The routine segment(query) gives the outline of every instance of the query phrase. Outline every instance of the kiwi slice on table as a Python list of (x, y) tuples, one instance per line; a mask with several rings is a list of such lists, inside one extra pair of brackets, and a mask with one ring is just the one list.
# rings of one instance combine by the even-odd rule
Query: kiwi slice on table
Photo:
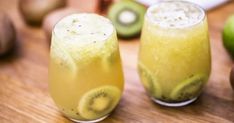
[(112, 111), (118, 103), (120, 99), (121, 95), (121, 91), (116, 87), (112, 86), (101, 86), (103, 87), (96, 88), (84, 94), (81, 99), (78, 106), (78, 110), (81, 116), (87, 119), (96, 119), (106, 115)]
[(159, 84), (153, 76), (151, 72), (141, 63), (139, 63), (138, 66), (139, 73), (141, 80), (142, 83), (146, 90), (153, 96), (157, 98), (160, 98), (162, 94), (160, 85)]
[(194, 75), (187, 79), (183, 81), (174, 88), (170, 95), (170, 98), (174, 101), (182, 101), (191, 99), (197, 96), (198, 96), (202, 89), (202, 87), (204, 84), (204, 83), (207, 79), (205, 75), (201, 74), (196, 74), (198, 75)]
[(117, 31), (118, 36), (122, 37), (123, 38), (128, 38), (133, 37), (140, 33), (143, 23), (144, 17), (145, 11), (146, 13), (146, 8), (142, 5), (133, 1), (127, 0), (123, 0), (112, 5), (109, 10), (108, 13), (108, 17), (113, 23)]

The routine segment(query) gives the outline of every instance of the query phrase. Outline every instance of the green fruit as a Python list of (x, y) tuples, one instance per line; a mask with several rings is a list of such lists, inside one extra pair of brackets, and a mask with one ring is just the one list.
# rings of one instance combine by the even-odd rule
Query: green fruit
[(81, 99), (78, 106), (78, 110), (81, 116), (87, 119), (97, 119), (102, 117), (106, 115), (112, 111), (118, 103), (121, 96), (121, 92), (117, 87), (111, 86), (104, 86), (97, 88), (90, 91), (84, 94)]
[(102, 58), (102, 63), (104, 70), (108, 71), (111, 70), (112, 67), (110, 67), (114, 65), (113, 64), (117, 61), (118, 55), (117, 53), (120, 52), (116, 50), (118, 50), (118, 46), (117, 41), (112, 40), (112, 38), (109, 40), (107, 40), (102, 50), (101, 49), (102, 54), (100, 56), (101, 60)]
[(157, 98), (161, 98), (162, 92), (161, 93), (161, 88), (159, 84), (153, 76), (151, 72), (141, 63), (139, 63), (138, 66), (139, 73), (141, 80), (142, 83), (145, 88), (152, 96)]
[(144, 17), (145, 11), (146, 13), (146, 8), (143, 6), (133, 1), (125, 0), (126, 1), (121, 1), (112, 5), (109, 10), (108, 12), (108, 16), (109, 18), (113, 23), (117, 31), (117, 34), (121, 37), (125, 38), (129, 38), (135, 36), (140, 33), (143, 23)]
[(228, 52), (230, 53), (233, 58), (234, 56), (234, 15), (232, 15), (232, 16), (228, 18), (227, 22), (225, 24), (223, 32), (223, 37), (222, 35), (223, 39), (223, 43)]
[(80, 116), (77, 110), (73, 109), (66, 108), (59, 105), (58, 106), (61, 111), (62, 113), (63, 111), (63, 114), (67, 117), (71, 117), (69, 118), (75, 119), (84, 120), (85, 122), (86, 119)]
[(76, 70), (77, 68), (76, 64), (74, 60), (70, 55), (64, 48), (63, 46), (59, 45), (59, 43), (54, 40), (57, 40), (55, 36), (52, 36), (52, 41), (53, 39), (50, 52), (50, 55), (54, 62), (57, 64), (62, 68), (67, 71), (72, 72), (72, 74), (76, 75), (74, 74), (76, 74)]
[(176, 101), (182, 101), (191, 99), (197, 97), (201, 91), (206, 80), (206, 76), (201, 74), (197, 74), (197, 75), (191, 77), (183, 81), (176, 86), (172, 91), (170, 95), (171, 100)]
[(108, 54), (103, 56), (102, 61), (103, 68), (105, 71), (109, 71), (112, 70), (113, 65), (115, 64), (118, 56), (116, 55), (118, 55), (117, 52), (118, 51), (113, 51), (109, 53)]

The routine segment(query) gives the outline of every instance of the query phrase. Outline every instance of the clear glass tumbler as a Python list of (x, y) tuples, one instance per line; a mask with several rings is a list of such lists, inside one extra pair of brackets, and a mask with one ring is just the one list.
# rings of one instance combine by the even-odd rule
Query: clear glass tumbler
[(197, 5), (183, 1), (165, 1), (156, 4), (149, 7), (146, 13), (141, 38), (139, 55), (138, 70), (142, 83), (152, 100), (159, 104), (167, 106), (183, 106), (195, 101), (200, 94), (210, 75), (211, 67), (210, 45), (209, 40), (207, 20), (204, 10)]
[(76, 122), (83, 122), (87, 121), (92, 122), (97, 122), (106, 118), (117, 105), (121, 97), (123, 89), (124, 83), (121, 62), (116, 33), (115, 29), (109, 20), (101, 16), (94, 14), (73, 14), (62, 19), (56, 24), (53, 30), (50, 54), (49, 75), (49, 85), (50, 93), (54, 101), (63, 114), (70, 119)]

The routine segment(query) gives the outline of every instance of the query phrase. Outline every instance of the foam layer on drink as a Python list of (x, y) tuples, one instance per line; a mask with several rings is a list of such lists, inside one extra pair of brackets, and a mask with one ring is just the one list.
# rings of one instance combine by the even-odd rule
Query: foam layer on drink
[(94, 14), (89, 14), (85, 13), (83, 14), (74, 14), (66, 17), (61, 20), (55, 25), (54, 30), (54, 34), (58, 39), (62, 40), (63, 43), (66, 44), (72, 45), (73, 44), (77, 46), (80, 46), (88, 44), (93, 43), (103, 42), (108, 39), (113, 32), (114, 31), (114, 27), (113, 26), (109, 20), (101, 16)]
[(147, 14), (147, 18), (152, 22), (155, 24), (161, 26), (159, 27), (174, 28), (181, 28), (186, 27), (197, 24), (198, 23), (204, 18), (205, 14), (203, 10), (198, 6), (194, 4), (186, 2), (180, 1), (168, 1), (166, 2), (162, 2), (158, 4), (152, 6), (148, 9)]
[(79, 69), (95, 61), (100, 61), (101, 58), (108, 56), (117, 49), (117, 39), (115, 30), (111, 22), (107, 19), (101, 16), (94, 14), (88, 14), (74, 14), (66, 17), (61, 20), (55, 25), (52, 36), (51, 51), (51, 57), (62, 63), (67, 64), (66, 66), (72, 66), (68, 68), (74, 68), (73, 64), (79, 64)]

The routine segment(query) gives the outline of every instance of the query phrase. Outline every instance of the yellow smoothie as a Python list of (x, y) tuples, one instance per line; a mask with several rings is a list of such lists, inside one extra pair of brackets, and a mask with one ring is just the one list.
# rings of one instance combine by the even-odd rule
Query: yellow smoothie
[(204, 11), (197, 6), (188, 2), (174, 1), (167, 2), (163, 2), (152, 6), (148, 9), (145, 19), (141, 37), (138, 67), (141, 81), (150, 96), (160, 102), (171, 103), (175, 103), (187, 101), (198, 97), (201, 91), (208, 79), (211, 68), (211, 63), (210, 48), (207, 22)]
[(121, 97), (124, 84), (121, 62), (115, 29), (109, 20), (101, 16), (93, 14), (73, 14), (62, 19), (56, 24), (53, 31), (50, 55), (49, 74), (49, 87), (52, 98), (61, 111), (69, 118), (75, 121), (92, 121), (107, 116), (117, 105)]

